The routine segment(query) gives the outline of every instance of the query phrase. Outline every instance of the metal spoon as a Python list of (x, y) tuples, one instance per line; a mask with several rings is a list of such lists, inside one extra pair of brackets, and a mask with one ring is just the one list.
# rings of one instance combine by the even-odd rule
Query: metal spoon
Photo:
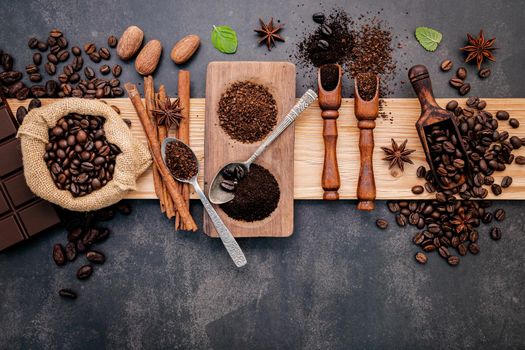
[[(217, 231), (222, 242), (233, 261), (237, 267), (241, 267), (247, 264), (246, 259), (241, 249), (232, 234), (223, 222), (209, 201), (200, 187), (197, 180), (198, 176), (198, 170), (197, 174), (190, 179), (184, 179), (174, 178), (178, 181), (192, 184), (211, 220)], [(197, 170), (199, 167), (199, 163), (195, 154), (188, 145), (177, 139), (172, 137), (169, 137), (164, 140), (161, 146), (161, 152), (164, 163), (166, 163), (166, 145), (171, 142), (176, 142), (185, 147), (191, 152), (197, 165)]]
[(260, 145), (249, 159), (243, 162), (231, 162), (222, 167), (220, 171), (217, 173), (212, 182), (209, 191), (209, 198), (212, 203), (217, 204), (222, 204), (231, 201), (234, 197), (234, 193), (226, 191), (221, 187), (221, 184), (225, 179), (222, 172), (227, 168), (232, 168), (239, 166), (243, 168), (245, 173), (249, 172), (251, 164), (265, 151), (267, 147), (281, 135), (286, 129), (290, 125), (295, 121), (298, 117), (311, 103), (317, 99), (317, 95), (313, 90), (309, 89), (300, 99), (275, 129)]

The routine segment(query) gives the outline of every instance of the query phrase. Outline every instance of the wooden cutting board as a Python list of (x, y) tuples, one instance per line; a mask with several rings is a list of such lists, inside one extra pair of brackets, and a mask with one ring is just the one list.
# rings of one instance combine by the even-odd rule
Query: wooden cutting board
[[(393, 98), (384, 100), (383, 110), (387, 118), (378, 118), (374, 135), (375, 139), (374, 162), (378, 200), (393, 199), (432, 199), (432, 194), (415, 195), (410, 191), (413, 184), (424, 184), (421, 179), (416, 178), (415, 172), (417, 167), (426, 163), (414, 124), (420, 113), (419, 102), (414, 98)], [(300, 200), (322, 199), (321, 177), (324, 149), (322, 134), (322, 120), (318, 104), (314, 102), (308, 109), (304, 111), (295, 123), (294, 182), (294, 198)], [(343, 99), (338, 120), (339, 137), (337, 148), (341, 179), (340, 200), (356, 199), (356, 190), (359, 159), (359, 151), (357, 147), (359, 132), (353, 110), (353, 99)], [(205, 99), (192, 97), (190, 109), (190, 145), (197, 155), (201, 166), (199, 180), (202, 186), (205, 160), (204, 155)], [(499, 110), (507, 110), (511, 116), (519, 120), (521, 126), (515, 130), (509, 127), (508, 122), (500, 121), (500, 130), (507, 130), (510, 134), (525, 138), (525, 98), (486, 98), (488, 111), (494, 113)], [(387, 162), (381, 159), (384, 155), (380, 147), (389, 144), (391, 138), (401, 141), (408, 138), (408, 147), (416, 150), (412, 158), (415, 164), (408, 165), (404, 173), (388, 170)], [(505, 174), (514, 177), (513, 185), (496, 198), (490, 191), (488, 198), (498, 200), (525, 200), (525, 166), (513, 164), (503, 173), (496, 173), (495, 180), (499, 183)], [(122, 118), (129, 118), (132, 122), (131, 130), (134, 137), (146, 143), (145, 135), (134, 109), (128, 98), (106, 99), (109, 104), (117, 105), (122, 112)], [(137, 191), (130, 192), (126, 197), (132, 199), (151, 199), (155, 198), (151, 169), (137, 180)], [(21, 101), (9, 98), (8, 102), (14, 112), (21, 105), (28, 107), (29, 100)], [(453, 98), (441, 98), (436, 100), (442, 107)], [(41, 99), (43, 106), (52, 103), (56, 99)], [(525, 147), (522, 147), (513, 154), (525, 156)], [(463, 106), (466, 99), (457, 99)], [(192, 198), (197, 199), (196, 195), (192, 193)]]
[[(213, 62), (208, 65), (206, 87), (205, 135), (204, 154), (206, 161), (204, 168), (204, 186), (206, 195), (216, 173), (226, 164), (233, 161), (244, 161), (252, 155), (261, 142), (248, 144), (235, 141), (226, 134), (220, 125), (217, 112), (220, 97), (233, 82), (246, 80), (266, 86), (276, 101), (278, 110), (277, 125), (295, 104), (295, 66), (287, 62)], [(270, 216), (263, 220), (252, 222), (245, 222), (232, 219), (221, 210), (219, 206), (215, 206), (220, 216), (235, 237), (286, 237), (291, 235), (293, 231), (294, 161), (294, 125), (292, 125), (255, 161), (271, 172), (277, 180), (280, 190), (280, 198), (278, 206)], [(216, 236), (217, 234), (206, 212), (204, 218), (204, 232), (211, 236)]]

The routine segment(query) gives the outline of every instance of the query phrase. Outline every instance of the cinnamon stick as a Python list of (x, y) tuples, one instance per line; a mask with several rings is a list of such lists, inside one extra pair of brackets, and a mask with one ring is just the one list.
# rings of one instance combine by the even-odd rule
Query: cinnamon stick
[(125, 84), (125, 88), (141, 122), (147, 137), (148, 143), (153, 159), (155, 165), (156, 165), (169, 193), (172, 198), (183, 223), (187, 230), (195, 231), (197, 230), (197, 226), (193, 219), (183, 198), (177, 190), (176, 186), (176, 182), (165, 165), (162, 158), (160, 145), (156, 136), (156, 128), (153, 124), (141, 100), (141, 98), (136, 86), (129, 82)]
[[(178, 131), (178, 138), (182, 141), (188, 145), (190, 144), (190, 127), (189, 123), (190, 111), (190, 72), (185, 70), (179, 70), (178, 77), (178, 95), (180, 99), (181, 104), (183, 107), (181, 113), (183, 117), (180, 123)], [(187, 206), (189, 207), (190, 199), (190, 189), (189, 184), (182, 184), (182, 194)]]
[[(153, 118), (152, 111), (154, 108), (154, 89), (153, 78), (150, 76), (144, 76), (144, 95), (145, 99), (147, 115), (151, 122)], [(164, 202), (164, 196), (162, 192), (162, 182), (157, 166), (153, 163), (152, 169), (153, 173), (154, 187), (156, 195), (159, 199), (161, 210), (164, 214), (165, 211)], [(157, 129), (152, 136), (158, 141)]]
[[(176, 214), (172, 198), (168, 193), (166, 187), (165, 183), (163, 181), (162, 185), (162, 189), (164, 197), (164, 203), (166, 211), (166, 214), (169, 219), (173, 218)], [(166, 125), (158, 125), (158, 132), (159, 144), (161, 144), (168, 135), (168, 130)], [(160, 85), (158, 93), (156, 102), (159, 103), (159, 101), (164, 101), (167, 97), (164, 85)]]

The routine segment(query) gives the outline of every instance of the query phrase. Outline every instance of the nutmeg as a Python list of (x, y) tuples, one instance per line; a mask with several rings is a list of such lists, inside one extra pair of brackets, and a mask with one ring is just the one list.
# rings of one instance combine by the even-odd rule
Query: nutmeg
[(138, 55), (135, 62), (135, 67), (138, 73), (142, 75), (149, 75), (153, 73), (157, 67), (159, 62), (162, 51), (162, 46), (159, 40), (153, 40), (149, 41), (142, 49)]
[(173, 48), (170, 55), (171, 59), (177, 64), (182, 64), (188, 61), (198, 49), (200, 45), (200, 40), (199, 36), (191, 34), (186, 36), (176, 43)]
[(140, 48), (144, 37), (144, 33), (139, 27), (135, 26), (129, 26), (123, 33), (121, 37), (118, 42), (117, 49), (117, 54), (121, 59), (126, 60), (133, 58)]

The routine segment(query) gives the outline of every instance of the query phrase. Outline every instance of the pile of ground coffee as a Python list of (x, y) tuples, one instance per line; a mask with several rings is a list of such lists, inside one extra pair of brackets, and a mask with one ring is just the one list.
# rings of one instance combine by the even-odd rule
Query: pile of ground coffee
[(328, 64), (322, 66), (320, 70), (321, 82), (323, 89), (327, 91), (331, 91), (336, 88), (339, 81), (339, 67), (335, 64)]
[(372, 100), (375, 95), (376, 91), (377, 83), (377, 78), (375, 74), (369, 73), (363, 73), (356, 76), (358, 86), (359, 96), (366, 101)]
[(272, 95), (265, 86), (247, 81), (239, 81), (232, 84), (223, 94), (219, 102), (218, 113), (220, 124), (224, 131), (233, 139), (245, 143), (251, 143), (262, 140), (273, 128), (276, 124), (277, 120), (277, 109), (276, 102)]
[(268, 170), (261, 166), (256, 164), (252, 164), (249, 171), (239, 182), (235, 189), (235, 198), (229, 202), (220, 205), (221, 209), (230, 217), (234, 219), (249, 222), (261, 220), (269, 216), (277, 208), (280, 197), (280, 191), (279, 186), (275, 178)]
[(188, 180), (194, 177), (198, 172), (198, 167), (196, 159), (192, 151), (186, 145), (179, 141), (175, 141), (167, 144), (166, 147), (166, 165), (170, 171), (176, 179)]

